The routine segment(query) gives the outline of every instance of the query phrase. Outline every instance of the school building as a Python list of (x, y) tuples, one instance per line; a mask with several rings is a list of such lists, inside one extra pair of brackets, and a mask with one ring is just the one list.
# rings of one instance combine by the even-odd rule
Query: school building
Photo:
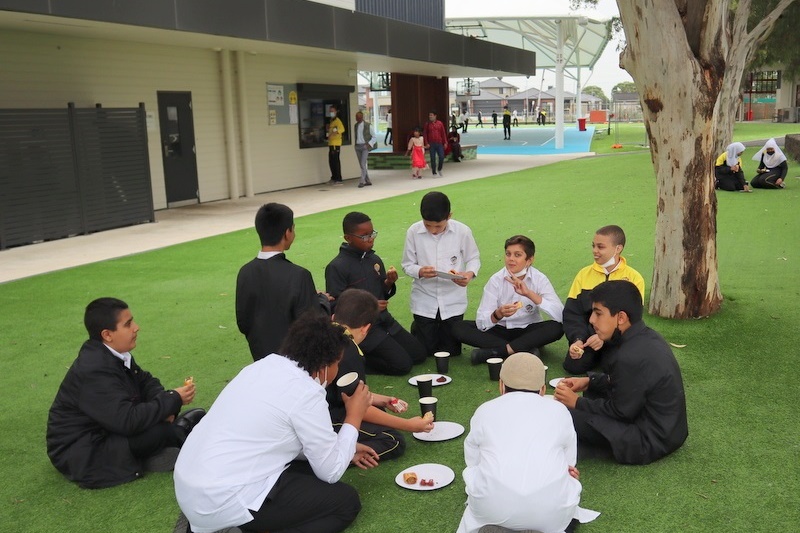
[[(0, 0), (0, 192), (0, 247), (114, 227), (116, 213), (136, 203), (138, 213), (201, 202), (228, 199), (326, 182), (330, 178), (325, 128), (327, 107), (338, 103), (342, 120), (351, 127), (358, 104), (358, 71), (389, 72), (396, 122), (418, 123), (432, 106), (448, 110), (448, 77), (526, 75), (536, 71), (534, 52), (444, 32), (444, 0), (319, 0), (139, 0), (130, 3), (111, 0)], [(345, 178), (360, 173), (348, 135), (340, 158)], [(94, 217), (104, 218), (89, 229), (81, 222)], [(127, 148), (139, 141), (143, 146), (128, 155)]]

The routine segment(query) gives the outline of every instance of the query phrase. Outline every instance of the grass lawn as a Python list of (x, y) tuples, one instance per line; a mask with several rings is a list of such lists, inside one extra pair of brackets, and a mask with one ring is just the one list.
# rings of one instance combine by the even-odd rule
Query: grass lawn
[[(791, 177), (787, 190), (719, 194), (718, 241), (721, 286), (725, 299), (720, 313), (704, 320), (676, 321), (645, 317), (669, 341), (686, 347), (674, 349), (684, 375), (688, 403), (690, 435), (682, 450), (649, 466), (630, 467), (590, 460), (581, 463), (584, 505), (603, 513), (595, 522), (581, 527), (581, 532), (794, 532), (800, 519), (800, 430), (797, 423), (797, 386), (787, 371), (796, 368), (800, 287), (800, 210), (798, 204), (799, 181)], [(86, 303), (99, 296), (114, 296), (127, 300), (141, 328), (136, 359), (171, 388), (192, 374), (199, 388), (195, 405), (209, 407), (229, 379), (251, 360), (246, 342), (235, 327), (234, 290), (237, 269), (257, 253), (255, 231), (248, 230), (0, 285), (0, 388), (0, 458), (0, 531), (40, 532), (44, 531), (171, 532), (178, 511), (169, 474), (154, 474), (120, 487), (95, 491), (82, 490), (63, 479), (47, 460), (44, 441), (47, 412), (60, 382), (85, 337), (81, 318)], [(656, 194), (649, 154), (623, 154), (616, 158), (582, 159), (440, 188), (452, 198), (454, 217), (473, 228), (483, 265), (479, 278), (469, 287), (470, 309), (466, 315), (473, 318), (485, 280), (502, 266), (502, 240), (515, 233), (531, 235), (537, 246), (535, 266), (547, 274), (563, 299), (575, 273), (591, 261), (590, 244), (594, 229), (609, 223), (621, 224), (629, 237), (625, 254), (649, 284), (652, 275)], [(455, 531), (464, 503), (462, 438), (442, 443), (423, 443), (410, 436), (406, 456), (369, 471), (349, 470), (343, 478), (359, 490), (364, 507), (351, 532)], [(438, 388), (439, 418), (467, 425), (477, 405), (499, 395), (484, 366), (472, 367), (464, 355), (451, 362), (452, 384)], [(311, 270), (318, 284), (322, 282), (324, 265), (338, 252), (342, 218), (348, 207), (297, 219), (297, 239), (288, 257)], [(380, 235), (375, 248), (388, 265), (399, 265), (405, 229), (419, 217), (420, 192), (358, 206), (371, 216)], [(423, 462), (445, 463), (457, 472), (456, 482), (442, 490), (420, 493), (396, 487), (394, 477), (402, 469)], [(371, 388), (415, 401), (416, 391), (402, 378), (370, 376)], [(408, 327), (409, 278), (401, 278), (390, 308), (398, 320)], [(566, 343), (563, 339), (543, 353), (551, 377), (558, 377)], [(414, 368), (417, 374), (435, 369), (433, 360)]]
[[(591, 151), (600, 154), (630, 152), (650, 152), (643, 123), (617, 123), (612, 121), (609, 135), (608, 124), (598, 124), (594, 125), (596, 129), (591, 146)], [(778, 142), (782, 145), (782, 137), (787, 134), (800, 133), (800, 124), (761, 122), (737, 122), (734, 127), (734, 141), (747, 141), (773, 138), (779, 138)], [(611, 148), (616, 144), (621, 144), (622, 148)], [(753, 148), (751, 155), (756, 152)]]

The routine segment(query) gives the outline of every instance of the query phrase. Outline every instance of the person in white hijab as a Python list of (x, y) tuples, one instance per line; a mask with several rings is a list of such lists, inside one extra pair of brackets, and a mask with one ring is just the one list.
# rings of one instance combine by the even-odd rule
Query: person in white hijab
[(735, 191), (752, 192), (745, 180), (740, 157), (746, 148), (741, 142), (735, 142), (728, 145), (725, 151), (719, 155), (715, 162), (715, 188), (728, 191)]
[(788, 171), (788, 167), (787, 158), (777, 144), (774, 138), (770, 138), (766, 143), (763, 148), (756, 153), (752, 159), (759, 162), (757, 170), (757, 175), (751, 179), (751, 184), (753, 188), (774, 189), (781, 189), (785, 187), (784, 181)]

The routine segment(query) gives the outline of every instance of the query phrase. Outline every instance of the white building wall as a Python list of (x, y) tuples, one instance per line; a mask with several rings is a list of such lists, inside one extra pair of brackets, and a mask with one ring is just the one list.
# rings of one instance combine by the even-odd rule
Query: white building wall
[[(319, 183), (330, 179), (327, 147), (299, 149), (299, 130), (297, 124), (269, 125), (268, 120), (266, 83), (285, 84), (307, 83), (355, 86), (355, 77), (350, 77), (350, 71), (355, 69), (355, 65), (325, 61), (300, 61), (274, 56), (248, 55), (246, 60), (247, 82), (247, 102), (249, 113), (254, 192), (259, 193)], [(360, 172), (352, 144), (343, 146), (340, 155), (342, 174), (345, 179), (358, 176)], [(350, 99), (350, 112), (353, 116), (357, 108), (357, 93), (353, 92)], [(352, 117), (340, 117), (348, 130), (352, 128)]]
[[(152, 118), (148, 126), (148, 139), (154, 208), (167, 208), (162, 161), (157, 100), (157, 91), (188, 91), (192, 93), (200, 201), (205, 202), (229, 198), (221, 88), (219, 53), (209, 49), (90, 39), (34, 33), (0, 30), (0, 106), (7, 108), (59, 108), (73, 101), (78, 108), (93, 107), (97, 102), (106, 107), (135, 107), (142, 101)], [(273, 56), (248, 54), (246, 60), (247, 91), (254, 190), (259, 193), (324, 182), (329, 178), (326, 148), (299, 149), (297, 125), (267, 126), (266, 82), (355, 85), (354, 64), (333, 63), (323, 60), (289, 60)], [(348, 178), (358, 176), (358, 167), (352, 146), (344, 146), (341, 156), (343, 177)], [(240, 190), (244, 195), (243, 164), (238, 160)], [(351, 99), (351, 110), (356, 109), (357, 101), (354, 92)], [(237, 121), (235, 142), (240, 142)], [(241, 147), (237, 145), (237, 157), (241, 158)], [(238, 104), (234, 90), (234, 106)]]

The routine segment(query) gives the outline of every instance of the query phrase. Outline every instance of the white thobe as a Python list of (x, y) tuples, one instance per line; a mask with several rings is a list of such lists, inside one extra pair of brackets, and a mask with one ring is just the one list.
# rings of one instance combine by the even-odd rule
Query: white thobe
[(464, 443), (466, 467), (463, 473), (468, 498), (467, 505), (457, 533), (475, 533), (484, 525), (492, 524), (515, 530), (533, 529), (545, 533), (561, 533), (574, 517), (587, 521), (588, 516), (580, 516), (578, 505), (581, 491), (581, 483), (569, 475), (567, 467), (576, 465), (577, 440), (570, 414), (563, 404), (531, 392), (511, 392), (483, 404), (477, 409), (470, 423), (470, 431)]

